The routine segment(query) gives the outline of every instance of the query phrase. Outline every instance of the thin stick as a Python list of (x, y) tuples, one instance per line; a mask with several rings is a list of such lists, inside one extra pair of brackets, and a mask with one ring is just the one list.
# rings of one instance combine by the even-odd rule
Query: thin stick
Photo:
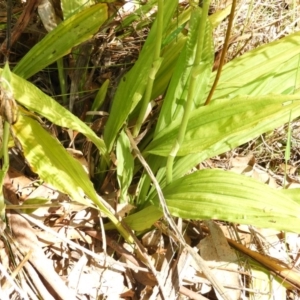
[(215, 79), (212, 87), (204, 105), (208, 105), (210, 101), (217, 86), (221, 73), (225, 58), (227, 51), (228, 46), (231, 32), (232, 24), (233, 26), (234, 15), (236, 4), (236, 0), (233, 0), (232, 3), (231, 11), (225, 39), (223, 47), (219, 65)]

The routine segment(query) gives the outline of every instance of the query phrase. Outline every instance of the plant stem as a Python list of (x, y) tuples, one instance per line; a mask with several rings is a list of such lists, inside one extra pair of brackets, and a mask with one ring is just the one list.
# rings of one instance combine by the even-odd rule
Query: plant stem
[(138, 134), (142, 125), (151, 96), (154, 82), (156, 74), (160, 67), (162, 60), (160, 56), (161, 47), (162, 41), (163, 25), (163, 21), (164, 5), (163, 7), (164, 0), (158, 0), (157, 24), (155, 24), (157, 27), (157, 40), (155, 46), (153, 60), (149, 75), (145, 93), (143, 98), (139, 115), (135, 126), (133, 131), (133, 135), (135, 138)]
[(172, 183), (173, 167), (174, 160), (179, 150), (181, 145), (183, 142), (187, 127), (192, 107), (195, 94), (195, 90), (197, 82), (197, 79), (199, 75), (199, 68), (203, 51), (203, 47), (205, 34), (206, 25), (208, 13), (209, 8), (210, 0), (205, 0), (207, 1), (203, 1), (203, 6), (201, 20), (199, 26), (198, 35), (198, 39), (196, 55), (194, 61), (191, 72), (188, 92), (187, 99), (185, 107), (181, 125), (179, 129), (178, 135), (168, 157), (167, 161), (166, 172), (166, 178), (167, 184)]
[[(3, 165), (2, 170), (6, 172), (8, 170), (9, 162), (8, 146), (9, 138), (9, 132), (10, 124), (6, 121), (4, 122), (3, 135), (3, 140), (2, 144), (3, 150)], [(2, 185), (2, 182), (1, 183)]]
[(236, 0), (233, 0), (232, 3), (231, 12), (229, 18), (228, 26), (227, 28), (226, 35), (223, 47), (219, 65), (215, 79), (212, 87), (204, 105), (208, 105), (210, 101), (218, 83), (221, 73), (227, 51), (230, 36), (234, 18), (234, 14), (236, 5)]
[(9, 167), (9, 157), (8, 148), (10, 128), (10, 124), (6, 121), (4, 121), (3, 135), (2, 148), (3, 163), (2, 168), (0, 171), (0, 186), (1, 190), (0, 191), (0, 217), (4, 222), (5, 218), (5, 202), (3, 193), (3, 189), (4, 179)]

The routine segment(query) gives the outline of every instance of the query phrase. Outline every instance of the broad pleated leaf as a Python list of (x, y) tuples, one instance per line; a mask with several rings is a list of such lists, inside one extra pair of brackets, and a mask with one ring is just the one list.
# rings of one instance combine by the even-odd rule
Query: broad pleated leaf
[[(266, 185), (251, 178), (233, 173), (215, 169), (198, 171), (176, 180), (162, 190), (170, 211), (171, 215), (189, 219), (218, 219), (236, 223), (249, 224), (260, 227), (274, 228), (294, 232), (300, 232), (300, 205), (279, 190), (272, 189)], [(158, 203), (157, 198), (154, 203)]]
[[(297, 75), (299, 67), (299, 63), (300, 47), (298, 46), (300, 42), (300, 32), (290, 35), (279, 40), (257, 48), (233, 60), (224, 66), (217, 88), (212, 99), (221, 99), (226, 97), (233, 98), (238, 95), (266, 95), (271, 93), (278, 94), (292, 94), (297, 87), (294, 83), (298, 82)], [(211, 83), (212, 83), (216, 74), (212, 74)]]
[(106, 212), (108, 211), (100, 204), (92, 183), (89, 179), (87, 174), (80, 163), (76, 160), (63, 148), (61, 144), (44, 129), (40, 125), (39, 123), (30, 117), (25, 116), (20, 113), (18, 121), (12, 127), (13, 132), (22, 147), (22, 150), (33, 171), (38, 173), (41, 179), (57, 188), (58, 190), (71, 196), (73, 200), (80, 202), (87, 205), (92, 205), (89, 201), (86, 200), (85, 195), (89, 197), (99, 208)]
[[(48, 132), (43, 129), (38, 122), (29, 117), (20, 114), (18, 121), (12, 127), (13, 132), (22, 147), (23, 152), (28, 162), (34, 171), (38, 173), (41, 179), (50, 184), (60, 191), (69, 195), (74, 200), (86, 205), (92, 206), (91, 201), (111, 220), (126, 240), (132, 242), (129, 234), (112, 212), (103, 203), (100, 198), (96, 193), (92, 183), (89, 179), (87, 174), (80, 163), (71, 156), (62, 146), (57, 140), (50, 136)], [(86, 199), (86, 195), (90, 200)]]
[(28, 78), (70, 52), (73, 47), (91, 38), (97, 31), (107, 18), (107, 8), (106, 4), (97, 4), (82, 11), (72, 16), (58, 25), (57, 27), (45, 36), (45, 38), (35, 45), (20, 61), (13, 70), (13, 72), (24, 78)]
[[(104, 132), (104, 140), (110, 152), (119, 131), (128, 117), (129, 113), (135, 108), (142, 98), (145, 90), (150, 70), (152, 66), (154, 49), (156, 38), (156, 30), (157, 22), (154, 23), (149, 34), (137, 61), (135, 63), (132, 69), (125, 75), (123, 77), (120, 82), (113, 101), (111, 111)], [(166, 30), (175, 10), (177, 3), (171, 0), (167, 0), (164, 4), (165, 9), (164, 12), (164, 31)]]
[(298, 188), (293, 188), (291, 189), (282, 189), (281, 191), (284, 195), (289, 197), (299, 204), (300, 206), (300, 189)]
[[(183, 144), (179, 150), (178, 156), (184, 156), (192, 153), (207, 152), (204, 156), (212, 156), (234, 148), (265, 132), (273, 129), (283, 124), (289, 120), (290, 112), (292, 110), (292, 120), (300, 115), (300, 95), (266, 95), (268, 96), (254, 97), (242, 96), (229, 100), (215, 101), (215, 103), (207, 106), (198, 108), (192, 112), (188, 125)], [(181, 124), (181, 119), (161, 131), (146, 149), (146, 152), (162, 156), (168, 155), (177, 135), (178, 129)]]
[[(189, 34), (185, 45), (177, 61), (177, 63), (165, 97), (156, 128), (156, 133), (160, 131), (174, 121), (182, 118), (188, 93), (191, 73), (193, 64), (195, 59), (198, 39), (199, 24), (201, 19), (201, 8), (197, 9), (194, 9), (191, 15), (189, 26)], [(196, 94), (200, 94), (204, 97), (208, 85), (213, 63), (214, 56), (211, 24), (207, 21), (204, 43), (199, 70), (199, 80), (197, 81)], [(203, 103), (205, 99), (198, 96), (194, 102), (193, 108), (198, 107)]]
[(120, 202), (129, 202), (128, 193), (128, 189), (130, 186), (132, 180), (134, 168), (134, 160), (131, 151), (130, 141), (129, 141), (128, 137), (123, 130), (122, 130), (117, 141), (116, 147), (117, 163), (117, 177), (119, 185), (120, 191)]
[[(42, 116), (46, 118), (53, 123), (63, 127), (69, 128), (73, 130), (77, 131), (83, 134), (91, 140), (98, 148), (102, 154), (106, 155), (106, 148), (103, 140), (98, 137), (89, 127), (78, 118), (69, 111), (63, 107), (50, 97), (45, 94), (31, 83), (12, 73), (11, 74), (11, 85), (13, 90), (14, 96), (17, 102), (21, 104), (29, 110), (37, 113)], [(0, 69), (0, 77), (2, 73), (2, 69)]]

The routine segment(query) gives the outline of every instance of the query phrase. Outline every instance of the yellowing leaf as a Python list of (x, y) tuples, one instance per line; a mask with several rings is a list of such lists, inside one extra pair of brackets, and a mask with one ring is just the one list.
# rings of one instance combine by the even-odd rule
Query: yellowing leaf
[[(77, 117), (58, 103), (53, 99), (45, 94), (31, 83), (12, 73), (11, 74), (11, 85), (13, 90), (14, 96), (17, 102), (28, 108), (31, 112), (35, 112), (44, 117), (55, 124), (64, 127), (77, 131), (83, 134), (91, 140), (97, 147), (106, 158), (107, 158), (106, 148), (103, 140), (98, 137), (90, 128)], [(3, 71), (4, 70), (0, 69), (0, 77)]]
[(92, 184), (80, 163), (76, 160), (62, 147), (60, 143), (41, 127), (40, 124), (31, 118), (21, 115), (20, 115), (17, 123), (13, 124), (13, 131), (19, 142), (21, 143), (22, 149), (27, 160), (34, 171), (38, 173), (42, 180), (52, 185), (61, 191), (71, 196), (74, 200), (90, 206), (92, 204), (84, 198), (84, 195), (94, 190)]

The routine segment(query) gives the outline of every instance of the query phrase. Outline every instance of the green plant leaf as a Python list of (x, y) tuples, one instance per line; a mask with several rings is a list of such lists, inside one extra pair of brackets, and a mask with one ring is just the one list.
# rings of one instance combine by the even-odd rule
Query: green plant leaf
[[(98, 111), (104, 102), (105, 98), (107, 94), (107, 90), (110, 82), (109, 79), (106, 79), (105, 81), (99, 89), (94, 99), (91, 109), (91, 111)], [(87, 115), (85, 119), (86, 122), (91, 122), (94, 116), (92, 115)]]
[[(132, 69), (125, 75), (123, 77), (120, 82), (113, 101), (111, 111), (105, 127), (104, 136), (104, 140), (107, 146), (109, 152), (111, 151), (115, 140), (119, 131), (124, 124), (129, 114), (136, 106), (142, 98), (146, 87), (149, 73), (153, 59), (153, 55), (155, 47), (156, 31), (157, 22), (154, 22), (150, 32), (137, 60)], [(164, 27), (163, 32), (165, 32), (172, 17), (177, 4), (177, 3), (171, 0), (166, 0), (164, 6)]]
[(34, 171), (38, 173), (41, 179), (52, 185), (60, 191), (69, 195), (74, 200), (86, 205), (91, 206), (96, 205), (100, 211), (104, 213), (114, 224), (119, 231), (128, 242), (132, 242), (130, 235), (115, 216), (113, 212), (109, 209), (108, 205), (103, 202), (104, 200), (97, 195), (92, 183), (89, 178), (82, 165), (69, 154), (56, 139), (50, 136), (48, 132), (44, 130), (38, 122), (27, 116), (20, 114), (18, 121), (11, 127), (14, 134), (21, 146), (26, 159)]
[(74, 15), (62, 22), (53, 30), (45, 36), (45, 38), (35, 45), (20, 61), (13, 70), (14, 73), (24, 78), (28, 78), (70, 52), (73, 47), (91, 38), (97, 31), (107, 18), (107, 6), (104, 4), (97, 4), (82, 11)]
[(208, 17), (213, 26), (213, 28), (215, 28), (220, 25), (220, 23), (230, 15), (231, 8), (231, 4), (224, 9), (219, 10), (214, 13)]
[(163, 60), (160, 68), (156, 75), (151, 98), (154, 99), (163, 94), (164, 94), (167, 88), (175, 67), (177, 59), (183, 48), (186, 42), (187, 38), (187, 32), (184, 28), (187, 22), (189, 21), (192, 9), (189, 7), (183, 11), (173, 19), (169, 27), (164, 40), (163, 41), (163, 45), (161, 53)]
[[(300, 232), (300, 205), (289, 197), (285, 195), (280, 191), (271, 188), (266, 185), (248, 177), (230, 172), (214, 169), (216, 170), (204, 170), (193, 173), (174, 181), (163, 189), (163, 193), (170, 211), (173, 216), (190, 219), (218, 219), (236, 223), (249, 224), (260, 227), (271, 228), (293, 232)], [(159, 203), (156, 197), (153, 202)]]
[(44, 130), (38, 122), (27, 116), (20, 114), (18, 121), (11, 127), (14, 135), (20, 144), (26, 159), (34, 171), (38, 173), (41, 179), (52, 185), (60, 191), (69, 195), (74, 200), (86, 205), (91, 206), (96, 205), (98, 209), (108, 217), (123, 236), (128, 242), (132, 243), (133, 241), (126, 228), (125, 229), (101, 197), (97, 195), (92, 183), (89, 179), (82, 165), (69, 154), (56, 139), (50, 136), (48, 132)]
[[(14, 96), (17, 102), (21, 104), (30, 110), (30, 111), (35, 112), (44, 117), (55, 124), (64, 127), (80, 132), (86, 136), (94, 143), (104, 156), (108, 159), (106, 148), (103, 140), (98, 137), (88, 126), (75, 116), (69, 111), (63, 107), (50, 97), (45, 94), (31, 83), (12, 73), (11, 76), (11, 85), (13, 90)], [(0, 68), (0, 76), (4, 72)]]
[[(207, 152), (202, 156), (206, 158), (217, 154), (222, 153), (240, 145), (265, 132), (273, 129), (283, 124), (289, 120), (290, 112), (292, 110), (291, 119), (297, 118), (300, 114), (300, 108), (299, 95), (269, 95), (258, 97), (251, 97), (243, 96), (232, 99), (226, 99), (221, 101), (217, 101), (213, 104), (194, 110), (191, 115), (183, 144), (178, 152), (178, 156), (184, 156), (192, 153)], [(145, 150), (146, 152), (162, 156), (168, 155), (176, 137), (180, 125), (180, 121), (176, 121), (159, 133)]]
[[(176, 158), (173, 171), (173, 180), (183, 176), (188, 172), (196, 165), (208, 158), (223, 153), (236, 147), (258, 136), (258, 135), (273, 129), (289, 121), (289, 115), (291, 110), (292, 110), (292, 119), (299, 115), (299, 108), (296, 100), (294, 109), (289, 110), (285, 110), (287, 108), (292, 108), (287, 105), (282, 106), (278, 105), (278, 112), (275, 111), (275, 115), (270, 115), (264, 119), (258, 119), (254, 125), (250, 124), (247, 119), (244, 120), (248, 129), (243, 130), (242, 123), (234, 125), (233, 128), (227, 131), (224, 126), (229, 123), (222, 119), (223, 112), (215, 115), (218, 120), (211, 120), (214, 124), (210, 132), (212, 136), (210, 137), (206, 135), (206, 125), (202, 127), (201, 126), (203, 118), (199, 113), (198, 121), (199, 125), (199, 135), (202, 128), (204, 129), (202, 133), (205, 140), (201, 146), (202, 140), (195, 143), (195, 149), (202, 149), (201, 152), (188, 154), (188, 155)], [(152, 170), (156, 172), (159, 169), (156, 177), (162, 188), (166, 185), (165, 176), (164, 160), (160, 158), (151, 156), (148, 159), (148, 163)], [(150, 193), (145, 194), (149, 189), (150, 183), (149, 179), (145, 179), (140, 189), (144, 194), (139, 198), (141, 202), (147, 201), (152, 198), (156, 191), (152, 188)], [(229, 105), (228, 108), (232, 110), (233, 116), (235, 109), (235, 99), (230, 100), (215, 101), (214, 104), (221, 104), (223, 101)], [(257, 99), (257, 110), (260, 114), (267, 113), (264, 106), (260, 106), (258, 98)], [(284, 103), (289, 97), (293, 98), (298, 96), (294, 95), (295, 96), (277, 96), (279, 101), (281, 99), (283, 104), (288, 104), (289, 102)], [(208, 145), (205, 142), (210, 140), (210, 138), (214, 139), (213, 136), (217, 137), (214, 144)], [(208, 110), (208, 114), (205, 113), (207, 120), (214, 116), (210, 114), (211, 110)], [(245, 108), (252, 103), (251, 97), (245, 106)], [(231, 120), (238, 120), (238, 115)], [(260, 97), (260, 99), (268, 99), (265, 97)], [(193, 147), (188, 151), (193, 152)], [(219, 121), (219, 126), (215, 127), (215, 126)], [(284, 108), (285, 112), (279, 110)], [(223, 109), (220, 105), (220, 112)], [(222, 138), (222, 132), (223, 131), (224, 135)], [(160, 150), (157, 154), (161, 154)]]
[[(163, 217), (163, 214), (161, 210), (157, 207), (153, 205), (151, 205), (129, 216), (124, 218), (125, 223), (133, 230), (138, 232), (143, 231), (152, 227), (155, 222), (162, 217)], [(113, 224), (109, 223), (105, 225), (105, 229), (113, 229), (115, 228)]]
[[(299, 50), (300, 34), (296, 33), (280, 40), (258, 48), (247, 53), (225, 65), (222, 73), (220, 82), (214, 95), (211, 104), (224, 101), (231, 109), (235, 111), (235, 100), (227, 101), (221, 98), (234, 98), (235, 95), (241, 95), (240, 99), (244, 99), (245, 107), (249, 105), (250, 110), (252, 98), (245, 95), (256, 95), (276, 92), (284, 94), (298, 92), (299, 88), (298, 81)], [(192, 168), (203, 160), (227, 151), (248, 141), (262, 133), (275, 128), (289, 121), (288, 112), (283, 114), (279, 113), (262, 122), (260, 121), (254, 126), (249, 124), (249, 129), (245, 132), (241, 132), (233, 137), (229, 131), (228, 140), (225, 135), (220, 141), (213, 144), (207, 148), (203, 147), (201, 152), (195, 153), (181, 157), (177, 157), (173, 171), (173, 179), (179, 178), (184, 175)], [(162, 187), (165, 186), (164, 173), (163, 168), (160, 173), (160, 177), (159, 181)], [(292, 119), (298, 115), (298, 108), (292, 112)], [(220, 106), (220, 119), (222, 118), (223, 112)], [(215, 73), (211, 77), (211, 83), (214, 81)], [(199, 120), (202, 125), (201, 120), (203, 116), (199, 114)], [(203, 128), (203, 134), (206, 135), (206, 128)], [(215, 131), (212, 135), (218, 135)], [(207, 114), (205, 118), (210, 118)], [(250, 102), (246, 101), (247, 97)]]
[(133, 157), (131, 153), (131, 149), (130, 142), (127, 136), (123, 130), (122, 130), (117, 141), (116, 149), (117, 161), (117, 177), (120, 189), (120, 194), (121, 202), (125, 202), (128, 203), (129, 199), (128, 198), (128, 189), (131, 183), (133, 175), (134, 163)]
[[(198, 30), (201, 17), (201, 8), (197, 9), (194, 9), (191, 15), (188, 38), (186, 43), (177, 61), (177, 63), (165, 97), (156, 128), (156, 133), (160, 131), (174, 121), (182, 119), (183, 115), (189, 87), (191, 73), (196, 53), (196, 48), (198, 40)], [(207, 21), (203, 50), (201, 58), (201, 63), (199, 66), (199, 78), (197, 81), (197, 86), (195, 92), (198, 95), (202, 95), (202, 98), (198, 96), (194, 102), (193, 109), (200, 106), (205, 101), (206, 91), (214, 60), (214, 56), (211, 24)]]
[[(299, 84), (295, 86), (297, 75), (300, 50), (298, 46), (300, 42), (300, 32), (290, 35), (279, 40), (257, 48), (233, 60), (224, 66), (218, 85), (214, 93), (212, 100), (226, 98), (233, 98), (239, 95), (249, 95), (253, 96), (257, 95), (278, 94), (290, 94), (299, 88)], [(211, 83), (214, 81), (215, 73), (211, 77)]]
[(70, 155), (61, 145), (57, 140), (50, 136), (48, 132), (44, 130), (38, 122), (27, 116), (20, 114), (18, 121), (12, 127), (13, 132), (22, 147), (22, 150), (26, 158), (35, 173), (36, 171), (42, 180), (52, 185), (62, 192), (70, 195), (73, 199), (86, 205), (92, 205), (89, 201), (85, 199), (85, 195), (89, 195), (92, 200), (96, 197), (93, 186), (81, 164)]
[[(148, 205), (148, 200), (153, 198), (153, 194), (157, 194), (156, 193), (155, 185), (153, 187), (152, 182), (147, 172), (144, 172), (141, 176), (139, 183), (139, 187), (138, 188), (139, 192), (135, 201), (136, 205), (140, 208), (142, 208)], [(165, 170), (166, 161), (166, 157), (159, 157), (155, 155), (150, 155), (148, 156), (147, 157), (147, 163), (150, 169), (152, 170), (153, 174), (156, 174), (156, 178), (161, 185), (162, 178), (165, 178), (165, 171), (161, 173), (161, 168)], [(161, 178), (160, 174), (163, 173), (163, 175)], [(151, 185), (151, 189), (150, 191), (150, 187)], [(152, 195), (151, 193), (152, 191), (153, 193)]]
[(186, 42), (187, 38), (184, 34), (179, 34), (178, 36), (172, 43), (165, 46), (162, 52), (163, 61), (154, 81), (153, 89), (151, 98), (154, 99), (165, 92), (168, 86), (170, 80), (174, 71), (177, 59), (183, 48)]
[(107, 78), (99, 89), (95, 98), (93, 102), (91, 110), (94, 111), (98, 111), (99, 109), (102, 105), (104, 101), (107, 94), (107, 90), (110, 82)]
[[(155, 79), (154, 87), (153, 88), (152, 99), (156, 98), (160, 95), (164, 93), (172, 76), (178, 57), (182, 50), (187, 38), (185, 32), (177, 32), (178, 28), (180, 29), (186, 22), (190, 20), (191, 11), (191, 7), (189, 7), (180, 14), (173, 22), (174, 23), (169, 36), (166, 39), (174, 40), (171, 44), (167, 44), (162, 51), (162, 56), (164, 59)], [(222, 20), (224, 20), (230, 13), (230, 5), (223, 10), (217, 12), (209, 16), (209, 20), (213, 28), (216, 28)], [(202, 90), (200, 95), (204, 94)], [(169, 38), (174, 35), (173, 39)], [(212, 78), (215, 76), (211, 76)], [(176, 33), (176, 35), (173, 34)]]
[(300, 206), (300, 189), (298, 188), (294, 188), (290, 189), (284, 189), (280, 190), (284, 195), (289, 197), (294, 201), (298, 203)]
[(12, 73), (10, 69), (9, 65), (6, 61), (4, 68), (3, 67), (3, 72), (1, 74), (1, 85), (3, 85), (5, 89), (10, 90), (11, 87), (9, 86), (11, 81)]
[(62, 0), (61, 2), (61, 6), (63, 13), (64, 18), (65, 20), (71, 16), (75, 13), (80, 11), (87, 7), (89, 7), (95, 4), (95, 1), (93, 0)]

